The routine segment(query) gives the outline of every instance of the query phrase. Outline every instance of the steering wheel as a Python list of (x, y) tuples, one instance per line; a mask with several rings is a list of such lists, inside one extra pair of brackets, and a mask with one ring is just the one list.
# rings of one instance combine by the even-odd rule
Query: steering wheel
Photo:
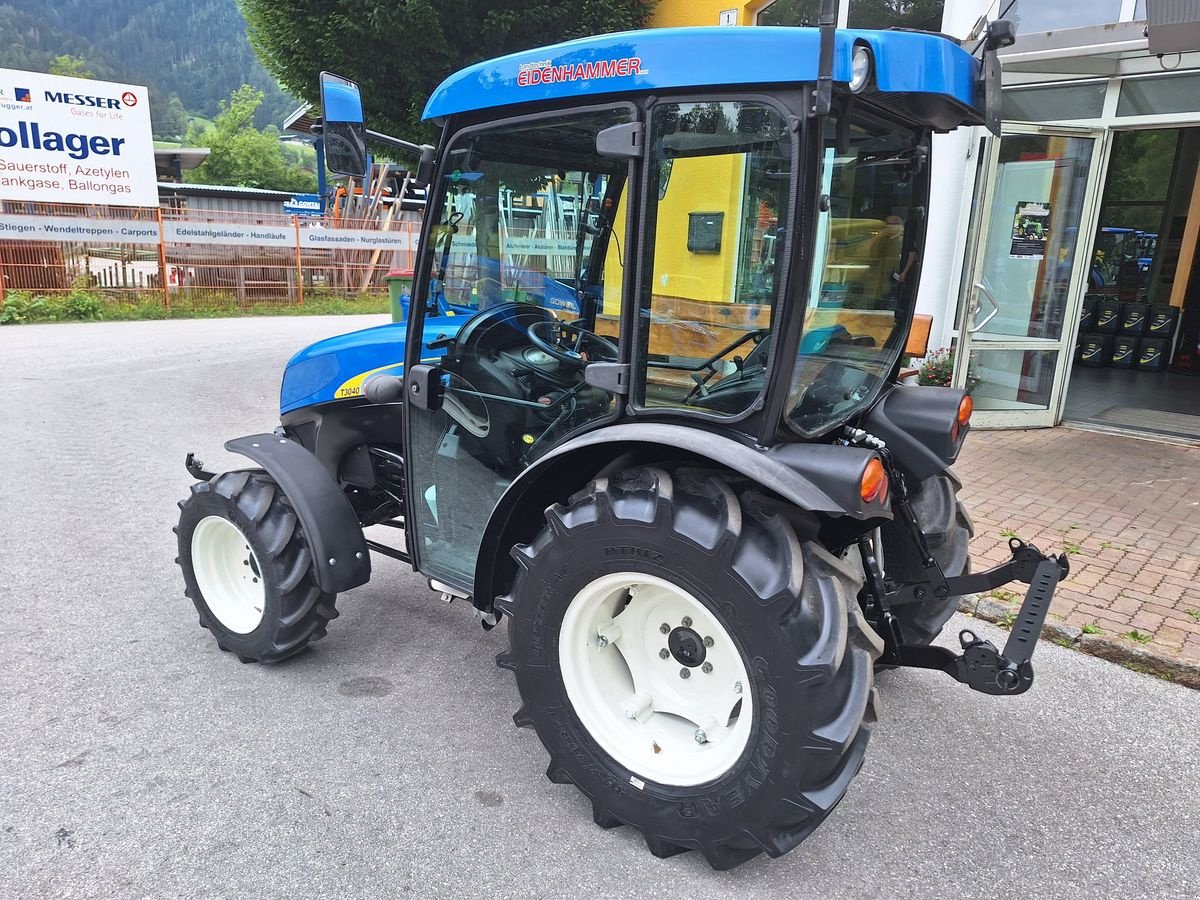
[[(605, 338), (585, 329), (576, 322), (568, 322), (552, 320), (545, 320), (528, 325), (527, 336), (534, 346), (560, 362), (570, 366), (581, 368), (587, 364), (582, 351), (585, 346), (593, 347), (595, 355), (602, 359), (612, 361), (618, 359), (619, 351), (617, 345)], [(570, 346), (565, 339), (570, 332), (577, 336)], [(543, 331), (549, 331), (549, 337), (541, 336)]]

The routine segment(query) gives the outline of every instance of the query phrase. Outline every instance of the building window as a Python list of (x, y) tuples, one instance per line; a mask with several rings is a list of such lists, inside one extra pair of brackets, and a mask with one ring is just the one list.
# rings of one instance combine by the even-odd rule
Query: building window
[(852, 0), (849, 7), (847, 25), (851, 28), (873, 29), (906, 28), (935, 32), (941, 31), (944, 0)]
[[(849, 28), (880, 29), (895, 27), (911, 28), (937, 32), (941, 29), (944, 0), (850, 0), (847, 22)], [(756, 14), (756, 24), (762, 26), (791, 26), (814, 27), (818, 24), (821, 0), (776, 0)], [(841, 7), (841, 1), (835, 5)]]
[(761, 26), (815, 27), (818, 25), (821, 0), (776, 0), (757, 13), (755, 24)]
[(1006, 89), (1003, 93), (1002, 119), (1009, 121), (1040, 122), (1096, 118), (1102, 115), (1106, 81), (1093, 82), (1060, 86), (1043, 86), (1028, 88)]
[(1200, 110), (1200, 75), (1189, 75), (1128, 79), (1123, 81), (1117, 109), (1117, 116), (1157, 115), (1169, 113), (1190, 112)]
[(1054, 3), (1043, 0), (1013, 0), (1011, 7), (1003, 16), (1014, 23), (1018, 34), (1038, 33), (1086, 26), (1116, 23), (1121, 19), (1122, 0), (1058, 0)]

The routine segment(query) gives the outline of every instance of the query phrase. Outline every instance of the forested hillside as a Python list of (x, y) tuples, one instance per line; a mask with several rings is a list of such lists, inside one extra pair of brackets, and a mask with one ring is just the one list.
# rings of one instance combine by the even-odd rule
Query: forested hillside
[(83, 58), (96, 77), (149, 85), (152, 91), (152, 107), (162, 109), (174, 93), (190, 114), (210, 118), (216, 115), (219, 103), (244, 83), (262, 90), (266, 96), (258, 114), (258, 123), (279, 122), (297, 103), (284, 94), (254, 56), (236, 0), (0, 0), (0, 67), (48, 71), (51, 60), (64, 53)]

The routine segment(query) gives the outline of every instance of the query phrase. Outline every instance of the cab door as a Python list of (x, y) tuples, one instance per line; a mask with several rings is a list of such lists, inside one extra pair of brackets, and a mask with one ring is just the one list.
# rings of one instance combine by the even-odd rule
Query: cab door
[[(408, 334), (406, 412), (407, 542), (417, 570), (471, 594), (482, 533), (500, 496), (522, 469), (570, 437), (620, 414), (621, 398), (584, 378), (588, 365), (625, 361), (621, 338), (627, 269), (633, 162), (598, 154), (595, 141), (600, 131), (635, 120), (635, 109), (627, 103), (508, 119), (462, 130), (448, 140), (431, 197)], [(448, 310), (469, 310), (445, 327), (426, 328), (425, 321)], [(424, 393), (412, 394), (421, 363), (437, 364)]]

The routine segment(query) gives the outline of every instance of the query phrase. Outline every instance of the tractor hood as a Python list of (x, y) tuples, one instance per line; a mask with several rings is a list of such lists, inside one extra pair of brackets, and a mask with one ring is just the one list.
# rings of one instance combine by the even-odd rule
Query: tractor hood
[[(287, 364), (282, 381), (280, 404), (281, 415), (314, 404), (360, 397), (363, 383), (368, 376), (379, 373), (400, 374), (403, 370), (404, 351), (407, 332), (407, 323), (392, 323), (323, 339), (296, 353)], [(423, 346), (442, 337), (453, 337), (468, 319), (468, 315), (449, 314), (426, 319), (423, 330)], [(422, 361), (434, 361), (445, 353), (444, 349), (427, 351), (430, 358)]]

